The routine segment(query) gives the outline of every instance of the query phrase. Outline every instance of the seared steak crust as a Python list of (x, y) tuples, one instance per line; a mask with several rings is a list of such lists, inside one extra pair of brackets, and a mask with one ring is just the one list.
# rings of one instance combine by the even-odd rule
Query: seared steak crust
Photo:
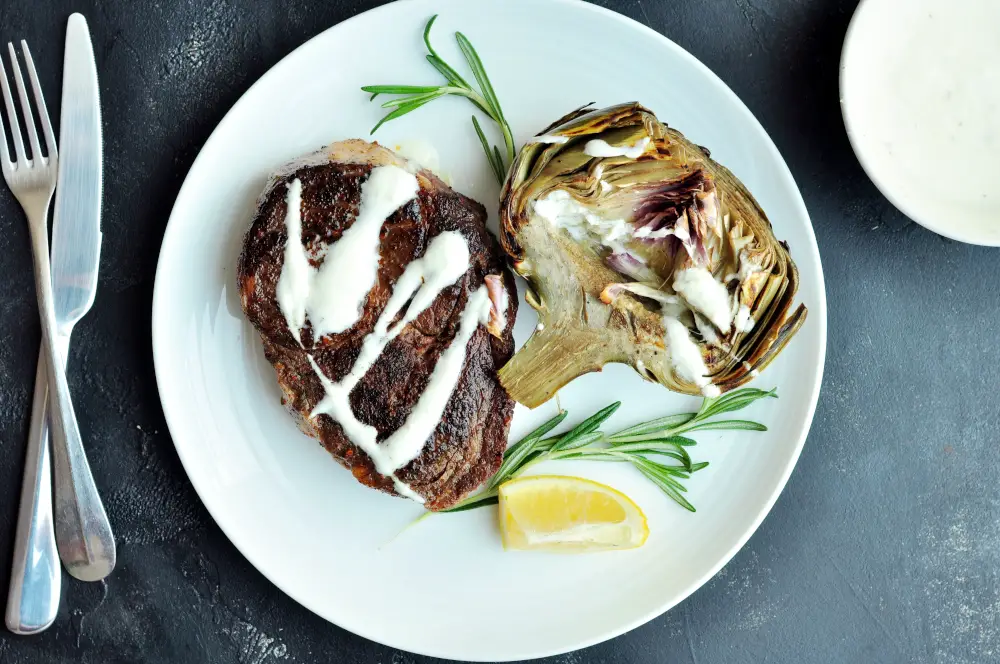
[[(238, 284), (244, 312), (262, 337), (265, 355), (276, 371), (286, 407), (298, 418), (301, 430), (319, 439), (325, 448), (363, 484), (395, 495), (392, 479), (376, 473), (372, 460), (346, 437), (340, 425), (325, 414), (310, 420), (309, 415), (324, 396), (324, 388), (309, 363), (307, 350), (330, 380), (339, 381), (351, 370), (360, 352), (362, 341), (373, 329), (406, 265), (424, 254), (430, 241), (444, 231), (459, 231), (469, 246), (470, 267), (458, 282), (442, 291), (437, 299), (395, 338), (349, 396), (357, 419), (376, 428), (380, 443), (403, 424), (426, 386), (438, 358), (458, 333), (460, 316), (471, 294), (492, 274), (501, 275), (507, 292), (506, 321), (514, 321), (517, 299), (512, 275), (505, 267), (499, 245), (485, 227), (486, 213), (480, 204), (457, 193), (428, 171), (418, 171), (419, 195), (391, 215), (382, 226), (378, 276), (356, 324), (344, 332), (314, 340), (308, 321), (300, 336), (305, 349), (293, 338), (277, 303), (276, 288), (283, 264), (287, 184), (297, 178), (302, 184), (302, 239), (311, 255), (340, 238), (357, 216), (362, 185), (376, 165), (407, 163), (382, 147), (357, 140), (332, 145), (320, 158), (312, 156), (274, 177), (259, 199), (257, 212), (245, 237), (238, 267)], [(395, 474), (426, 500), (426, 508), (437, 510), (451, 506), (489, 478), (500, 467), (514, 405), (498, 381), (496, 373), (513, 355), (511, 323), (497, 338), (480, 325), (469, 341), (461, 377), (444, 411), (443, 417), (419, 456)]]

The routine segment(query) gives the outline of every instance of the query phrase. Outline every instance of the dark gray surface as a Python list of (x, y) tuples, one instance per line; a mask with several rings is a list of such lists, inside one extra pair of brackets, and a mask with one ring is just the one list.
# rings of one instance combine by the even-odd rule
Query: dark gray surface
[[(608, 0), (602, 3), (662, 32), (701, 59), (738, 93), (773, 137), (799, 183), (814, 222), (826, 273), (830, 313), (827, 373), (813, 430), (797, 468), (776, 507), (750, 542), (716, 578), (674, 610), (617, 640), (547, 661), (554, 663), (931, 662), (1000, 662), (1000, 493), (997, 488), (1000, 348), (995, 333), (1000, 303), (994, 267), (998, 252), (946, 241), (909, 222), (880, 196), (853, 158), (839, 116), (837, 82), (839, 50), (855, 0)], [(346, 662), (396, 664), (432, 661), (372, 644), (332, 626), (295, 604), (253, 569), (215, 526), (188, 482), (167, 433), (157, 395), (150, 346), (151, 295), (159, 244), (174, 197), (199, 148), (231, 105), (268, 68), (310, 36), (377, 3), (358, 0), (212, 1), (51, 1), (5, 0), (0, 8), (0, 39), (29, 39), (52, 110), (57, 108), (64, 20), (72, 10), (84, 11), (91, 23), (104, 97), (106, 144), (105, 244), (96, 306), (78, 328), (70, 360), (70, 378), (95, 475), (119, 539), (119, 567), (105, 586), (66, 581), (57, 624), (40, 637), (16, 637), (0, 629), (0, 662)], [(26, 223), (6, 189), (0, 191), (2, 279), (0, 290), (0, 592), (4, 600), (39, 335)], [(961, 186), (960, 164), (927, 164), (942, 169), (942, 186)]]

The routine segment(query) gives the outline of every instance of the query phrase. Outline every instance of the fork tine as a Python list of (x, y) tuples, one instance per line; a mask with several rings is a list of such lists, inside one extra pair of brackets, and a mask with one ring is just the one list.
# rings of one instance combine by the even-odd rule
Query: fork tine
[[(2, 111), (0, 111), (0, 158), (0, 163), (5, 177), (7, 177), (13, 166), (10, 158), (6, 135), (6, 129)], [(0, 58), (0, 81), (2, 81), (3, 95), (7, 99), (9, 96), (7, 89), (7, 78), (5, 68), (3, 67), (2, 58)]]
[[(10, 90), (6, 71), (0, 57), (0, 87), (2, 91), (6, 108), (16, 155), (18, 162), (24, 162), (26, 158), (17, 115), (12, 96)], [(3, 147), (4, 154), (7, 150), (6, 140), (4, 140)], [(13, 49), (11, 48), (11, 53), (13, 56)]]
[(26, 129), (32, 150), (32, 159), (42, 163), (44, 160), (41, 153), (39, 141), (33, 118), (30, 99), (27, 94), (19, 63), (17, 59), (15, 50), (12, 43), (8, 43), (8, 47), (16, 86), (20, 100)]
[(35, 99), (38, 106), (38, 115), (43, 132), (47, 149), (48, 158), (51, 159), (57, 155), (57, 147), (55, 138), (44, 97), (38, 80), (36, 71), (31, 54), (26, 41), (22, 40), (21, 44), (28, 75), (34, 94)]

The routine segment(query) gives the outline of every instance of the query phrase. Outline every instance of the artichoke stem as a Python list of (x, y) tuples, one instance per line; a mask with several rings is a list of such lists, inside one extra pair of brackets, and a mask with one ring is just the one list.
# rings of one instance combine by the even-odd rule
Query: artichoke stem
[(606, 347), (597, 336), (587, 331), (559, 329), (554, 326), (533, 334), (525, 344), (499, 372), (499, 380), (510, 396), (518, 402), (530, 408), (534, 408), (544, 403), (555, 395), (558, 390), (577, 377), (585, 373), (597, 371), (612, 358), (605, 358), (594, 346), (598, 344)]

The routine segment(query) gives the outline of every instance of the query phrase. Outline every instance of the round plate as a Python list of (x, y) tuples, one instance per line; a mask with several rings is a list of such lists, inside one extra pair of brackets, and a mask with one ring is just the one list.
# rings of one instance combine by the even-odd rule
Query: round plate
[[(471, 660), (511, 660), (551, 655), (597, 643), (644, 623), (680, 602), (718, 571), (752, 535), (779, 495), (800, 453), (816, 407), (825, 355), (826, 303), (819, 255), (804, 202), (775, 147), (751, 113), (721, 81), (689, 54), (651, 29), (593, 5), (565, 0), (511, 0), (469, 3), (462, 0), (414, 0), (380, 7), (329, 29), (290, 54), (249, 90), (222, 121), (196, 160), (177, 199), (161, 249), (154, 296), (153, 341), (157, 380), (166, 418), (183, 465), (207, 508), (233, 543), (266, 577), (304, 606), (345, 629), (390, 646), (433, 656)], [(688, 483), (696, 515), (681, 509), (629, 467), (581, 462), (543, 465), (541, 472), (584, 475), (627, 492), (649, 516), (651, 538), (638, 550), (574, 556), (503, 552), (493, 509), (434, 516), (401, 533), (421, 512), (419, 505), (363, 488), (312, 440), (301, 434), (279, 402), (280, 393), (255, 331), (244, 319), (235, 285), (237, 256), (258, 194), (272, 168), (334, 140), (366, 136), (382, 113), (359, 89), (364, 84), (436, 82), (439, 76), (423, 61), (422, 28), (432, 13), (440, 13), (434, 36), (439, 53), (457, 67), (463, 62), (451, 35), (463, 30), (481, 54), (519, 142), (579, 105), (639, 100), (735, 171), (768, 211), (778, 237), (788, 241), (801, 272), (800, 299), (811, 309), (805, 325), (783, 354), (755, 382), (760, 387), (778, 386), (781, 400), (755, 404), (745, 415), (770, 425), (769, 432), (701, 434), (694, 456), (712, 463)], [(381, 128), (376, 138), (390, 147), (403, 140), (428, 139), (439, 148), (442, 166), (456, 189), (495, 208), (498, 190), (471, 125), (468, 101), (441, 99)], [(643, 381), (630, 368), (614, 365), (574, 381), (560, 395), (573, 423), (616, 399), (625, 404), (607, 426), (621, 427), (656, 416), (694, 410), (700, 401)], [(514, 439), (556, 412), (555, 402), (531, 411), (518, 406), (510, 434)], [(522, 344), (535, 324), (534, 311), (522, 303), (514, 334)], [(583, 44), (601, 45), (597, 57)]]

